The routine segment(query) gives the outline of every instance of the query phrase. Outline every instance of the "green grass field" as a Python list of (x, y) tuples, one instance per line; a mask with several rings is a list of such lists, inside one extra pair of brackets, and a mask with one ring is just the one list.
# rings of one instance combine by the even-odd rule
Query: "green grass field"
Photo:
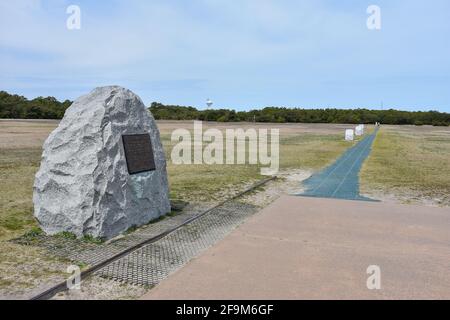
[(426, 126), (422, 127), (408, 126), (403, 127), (389, 126), (383, 126), (380, 131), (374, 143), (372, 152), (364, 165), (360, 176), (362, 192), (384, 200), (395, 200), (405, 203), (418, 203), (445, 206), (450, 206), (450, 129), (443, 127), (434, 127)]
[[(58, 124), (54, 121), (26, 121), (0, 121), (0, 297), (3, 292), (11, 293), (33, 287), (52, 277), (63, 277), (67, 262), (51, 257), (42, 249), (31, 246), (23, 246), (7, 241), (25, 233), (36, 230), (38, 226), (33, 216), (32, 189), (35, 174), (39, 167), (43, 143), (48, 135)], [(448, 129), (427, 127), (382, 127), (371, 154), (361, 173), (361, 185), (364, 192), (384, 198), (387, 194), (410, 200), (419, 199), (438, 199), (440, 204), (449, 204), (450, 184), (450, 133)], [(175, 165), (171, 163), (169, 155), (173, 145), (170, 138), (172, 130), (181, 127), (190, 128), (191, 122), (158, 122), (163, 143), (168, 159), (167, 167), (171, 192), (171, 197), (195, 203), (211, 204), (238, 192), (262, 177), (258, 165)], [(312, 124), (239, 124), (207, 123), (209, 127), (217, 127), (223, 131), (227, 128), (272, 127), (280, 127), (280, 170), (283, 174), (300, 170), (311, 171), (318, 170), (331, 163), (349, 147), (354, 144), (343, 141), (344, 125)]]
[[(32, 190), (35, 174), (39, 167), (43, 143), (48, 134), (57, 126), (57, 122), (16, 122), (6, 121), (0, 123), (0, 175), (2, 183), (0, 185), (0, 241), (9, 239), (19, 236), (37, 226), (33, 217)], [(158, 124), (161, 132), (161, 136), (168, 160), (168, 171), (171, 193), (171, 197), (191, 202), (212, 202), (220, 200), (243, 189), (250, 184), (262, 178), (258, 165), (175, 165), (170, 162), (170, 151), (173, 145), (170, 138), (173, 129), (182, 126), (188, 127), (192, 124), (188, 122), (179, 122), (174, 126), (163, 122)], [(343, 141), (340, 125), (330, 129), (327, 125), (287, 125), (279, 124), (281, 130), (280, 137), (280, 170), (300, 169), (309, 170), (316, 170), (330, 163), (352, 144)], [(220, 129), (242, 127), (249, 127), (249, 124), (217, 124)]]
[[(249, 184), (263, 178), (260, 174), (260, 165), (175, 165), (168, 161), (168, 171), (171, 193), (171, 197), (187, 201), (206, 201), (223, 200), (224, 196), (236, 193)], [(307, 170), (316, 170), (330, 163), (340, 155), (350, 144), (344, 141), (339, 134), (317, 134), (307, 133), (301, 134), (281, 135), (280, 140), (280, 170), (302, 169)], [(169, 135), (162, 135), (162, 140), (168, 160), (170, 157), (169, 151), (174, 147)]]

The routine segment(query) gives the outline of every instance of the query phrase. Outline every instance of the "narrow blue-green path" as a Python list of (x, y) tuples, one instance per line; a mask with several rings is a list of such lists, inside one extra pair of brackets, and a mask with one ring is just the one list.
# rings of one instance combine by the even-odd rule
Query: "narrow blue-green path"
[(303, 182), (307, 190), (299, 196), (330, 198), (353, 200), (376, 201), (369, 198), (361, 196), (359, 192), (359, 173), (363, 163), (370, 153), (372, 145), (378, 130), (378, 127), (372, 134), (367, 136), (353, 147), (349, 149), (331, 165), (319, 172), (313, 175)]

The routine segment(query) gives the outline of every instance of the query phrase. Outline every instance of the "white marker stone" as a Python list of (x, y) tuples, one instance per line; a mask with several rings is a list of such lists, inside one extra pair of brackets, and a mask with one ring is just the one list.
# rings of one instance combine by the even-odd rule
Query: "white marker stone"
[[(67, 110), (64, 117), (57, 128), (53, 131), (45, 142), (41, 165), (35, 179), (33, 200), (34, 204), (34, 214), (46, 234), (55, 234), (65, 231), (73, 233), (78, 236), (89, 235), (100, 238), (111, 238), (133, 226), (140, 226), (170, 211), (170, 205), (165, 155), (160, 140), (159, 132), (153, 117), (137, 95), (126, 89), (116, 86), (98, 88), (76, 100)], [(126, 156), (123, 141), (125, 135), (131, 137)], [(134, 166), (134, 172), (130, 173), (130, 166)], [(135, 139), (139, 135), (146, 139)]]
[(362, 136), (364, 133), (364, 129), (362, 125), (358, 125), (355, 129), (355, 135), (358, 136)]
[(348, 141), (353, 141), (354, 139), (354, 130), (352, 129), (346, 129), (345, 134), (345, 140)]

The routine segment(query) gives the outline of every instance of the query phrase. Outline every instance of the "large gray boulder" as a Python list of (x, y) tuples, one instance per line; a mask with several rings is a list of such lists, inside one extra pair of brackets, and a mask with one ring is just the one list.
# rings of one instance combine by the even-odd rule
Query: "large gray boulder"
[[(140, 226), (169, 212), (170, 206), (165, 156), (160, 140), (159, 132), (153, 117), (148, 111), (138, 96), (126, 89), (116, 86), (97, 88), (87, 95), (80, 97), (67, 110), (64, 117), (57, 128), (52, 132), (45, 142), (40, 169), (36, 175), (33, 198), (34, 204), (34, 214), (46, 234), (55, 234), (65, 231), (73, 233), (78, 236), (89, 235), (100, 238), (111, 238), (133, 226)], [(128, 172), (122, 139), (122, 135), (138, 134), (149, 133), (154, 156), (155, 170), (133, 174)]]

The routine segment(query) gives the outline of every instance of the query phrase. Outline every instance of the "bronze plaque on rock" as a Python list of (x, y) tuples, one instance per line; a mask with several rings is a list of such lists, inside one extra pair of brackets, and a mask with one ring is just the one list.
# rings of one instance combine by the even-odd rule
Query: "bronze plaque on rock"
[(151, 171), (155, 171), (155, 167), (154, 156), (150, 136), (149, 134), (136, 134), (132, 135), (122, 135), (122, 139), (124, 148), (126, 161), (129, 174), (135, 174), (143, 172)]

